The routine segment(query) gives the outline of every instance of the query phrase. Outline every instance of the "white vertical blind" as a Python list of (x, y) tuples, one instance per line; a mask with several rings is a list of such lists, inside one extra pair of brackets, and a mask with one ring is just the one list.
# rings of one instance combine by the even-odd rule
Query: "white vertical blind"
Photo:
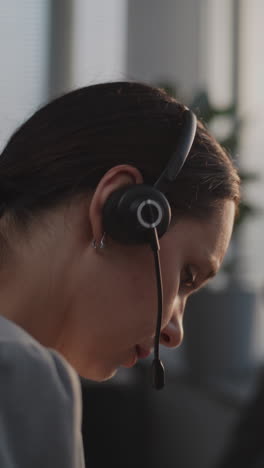
[(9, 137), (18, 125), (34, 111), (46, 97), (46, 91), (48, 72), (47, 60), (49, 5), (49, 0), (0, 0), (0, 81), (0, 151)]
[(127, 25), (127, 0), (101, 0), (97, 2), (92, 0), (74, 0), (73, 5), (73, 26), (72, 61), (72, 73), (73, 87), (83, 86), (104, 81), (122, 80), (126, 79), (126, 75), (125, 71), (126, 67)]
[(203, 67), (204, 79), (210, 98), (214, 105), (222, 107), (230, 104), (232, 100), (233, 84), (233, 34), (234, 34), (232, 25), (233, 21), (233, 14), (232, 1), (228, 0), (203, 0), (201, 3), (202, 12), (201, 19), (201, 27), (203, 35), (200, 52)]

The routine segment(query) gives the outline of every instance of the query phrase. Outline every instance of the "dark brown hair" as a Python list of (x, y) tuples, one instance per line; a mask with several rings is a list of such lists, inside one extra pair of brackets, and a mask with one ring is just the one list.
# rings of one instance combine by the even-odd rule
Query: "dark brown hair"
[[(145, 183), (153, 183), (166, 165), (173, 151), (181, 129), (184, 106), (163, 91), (144, 84), (133, 82), (115, 82), (90, 86), (75, 90), (56, 99), (39, 110), (16, 131), (10, 139), (0, 158), (0, 197), (4, 212), (8, 212), (12, 218), (14, 226), (27, 225), (33, 217), (76, 195), (92, 191), (104, 173), (113, 166), (126, 163), (135, 166), (141, 171)], [(238, 175), (229, 156), (209, 133), (202, 123), (198, 122), (197, 133), (189, 156), (178, 178), (172, 193), (168, 197), (171, 204), (173, 217), (185, 215), (202, 218), (208, 215), (220, 199), (232, 199), (238, 205), (240, 196)]]

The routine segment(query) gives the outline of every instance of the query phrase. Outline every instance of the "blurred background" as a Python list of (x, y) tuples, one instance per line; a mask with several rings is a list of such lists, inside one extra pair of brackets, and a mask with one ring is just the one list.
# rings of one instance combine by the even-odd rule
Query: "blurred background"
[(83, 400), (83, 434), (87, 466), (94, 468), (109, 465), (117, 467), (141, 467), (222, 468), (233, 467), (264, 468), (263, 418), (264, 414), (264, 253), (263, 244), (264, 222), (264, 166), (263, 147), (264, 125), (264, 91), (263, 32), (264, 4), (262, 0), (10, 0), (0, 0), (0, 151), (14, 130), (38, 108), (52, 98), (74, 88), (105, 81), (126, 80), (139, 80), (163, 87), (194, 110), (230, 152), (240, 170), (243, 181), (243, 205), (226, 260), (221, 271), (212, 284), (190, 299), (185, 316), (185, 337), (183, 345), (174, 351), (161, 350), (166, 370), (166, 388), (159, 393), (151, 388), (149, 368), (152, 362), (149, 358), (128, 371), (123, 368), (113, 380), (100, 384), (82, 380)]

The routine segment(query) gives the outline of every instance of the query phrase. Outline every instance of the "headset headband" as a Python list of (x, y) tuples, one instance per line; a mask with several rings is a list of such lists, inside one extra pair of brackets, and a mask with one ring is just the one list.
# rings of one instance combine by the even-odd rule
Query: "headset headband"
[(186, 107), (183, 113), (183, 120), (182, 127), (176, 147), (165, 169), (157, 180), (154, 184), (154, 187), (164, 193), (169, 192), (171, 183), (174, 182), (177, 176), (181, 170), (186, 160), (192, 146), (196, 132), (197, 124), (197, 120), (195, 115)]

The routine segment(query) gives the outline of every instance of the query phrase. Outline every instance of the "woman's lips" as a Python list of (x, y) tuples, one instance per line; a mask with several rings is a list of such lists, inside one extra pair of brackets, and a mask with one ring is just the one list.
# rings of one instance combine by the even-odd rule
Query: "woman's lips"
[(151, 354), (151, 350), (143, 347), (139, 345), (136, 345), (134, 349), (135, 351), (134, 353), (128, 361), (121, 365), (124, 367), (129, 368), (130, 368), (134, 366), (137, 363), (138, 359), (142, 359), (146, 358)]
[(136, 350), (138, 358), (143, 359), (148, 357), (151, 353), (151, 349), (145, 348), (139, 345), (136, 345)]
[(124, 367), (129, 368), (133, 367), (136, 363), (138, 359), (138, 356), (136, 350), (135, 352), (131, 357), (131, 358), (121, 365)]

